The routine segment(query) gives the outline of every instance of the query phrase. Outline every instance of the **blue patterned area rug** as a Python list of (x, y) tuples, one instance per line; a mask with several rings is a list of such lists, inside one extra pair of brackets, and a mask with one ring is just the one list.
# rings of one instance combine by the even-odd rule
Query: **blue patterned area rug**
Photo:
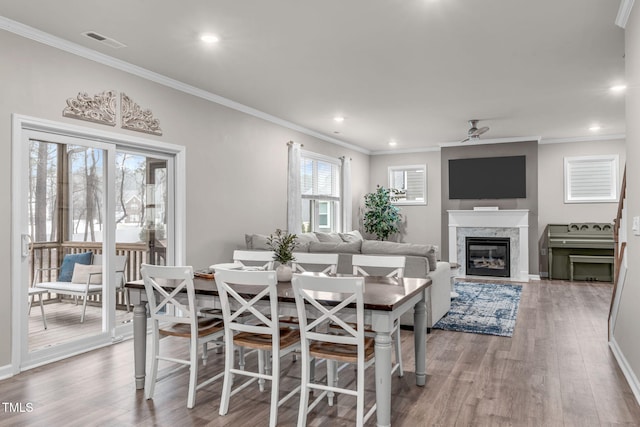
[(452, 300), (451, 310), (433, 326), (433, 328), (454, 331), (503, 336), (508, 337), (512, 336), (516, 321), (522, 287), (522, 285), (507, 284), (456, 282), (455, 289), (459, 296)]

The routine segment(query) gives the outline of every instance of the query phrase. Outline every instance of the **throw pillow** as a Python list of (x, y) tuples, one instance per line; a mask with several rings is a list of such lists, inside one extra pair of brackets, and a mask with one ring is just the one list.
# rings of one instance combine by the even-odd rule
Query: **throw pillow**
[(360, 253), (361, 241), (356, 241), (354, 242), (348, 242), (350, 243), (342, 242), (338, 243), (332, 242), (311, 242), (309, 246), (309, 252), (314, 253), (346, 253), (355, 254)]
[(68, 254), (64, 256), (62, 264), (59, 271), (58, 280), (60, 282), (71, 282), (73, 274), (75, 263), (88, 265), (91, 264), (93, 254), (90, 250), (89, 252), (80, 253), (76, 254)]
[(346, 233), (339, 233), (339, 235), (344, 242), (347, 242), (360, 241), (364, 240), (362, 235), (361, 234), (358, 230), (354, 230)]
[(362, 243), (362, 254), (369, 254), (400, 255), (417, 256), (426, 257), (429, 264), (429, 270), (433, 272), (436, 268), (437, 262), (437, 246), (431, 245), (424, 245), (408, 243), (401, 243), (384, 241), (370, 240), (364, 240)]
[(246, 249), (261, 250), (271, 250), (267, 245), (267, 240), (269, 236), (265, 235), (255, 234), (245, 234)]
[(331, 233), (315, 232), (316, 237), (317, 237), (320, 242), (325, 242), (342, 243), (343, 241), (339, 234), (337, 233)]
[[(85, 265), (76, 263), (74, 267), (73, 274), (71, 281), (73, 283), (77, 283), (86, 284), (89, 279), (91, 284), (102, 284), (102, 265)], [(90, 274), (91, 273), (100, 273), (98, 274)]]

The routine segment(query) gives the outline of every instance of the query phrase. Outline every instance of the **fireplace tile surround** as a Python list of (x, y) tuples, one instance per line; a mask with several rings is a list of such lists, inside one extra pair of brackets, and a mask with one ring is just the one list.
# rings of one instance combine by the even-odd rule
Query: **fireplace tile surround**
[(451, 210), (447, 211), (449, 219), (449, 261), (457, 263), (462, 266), (466, 265), (465, 252), (465, 237), (502, 237), (509, 238), (511, 247), (510, 260), (510, 278), (521, 281), (529, 281), (529, 270), (528, 266), (529, 254), (528, 246), (529, 210)]

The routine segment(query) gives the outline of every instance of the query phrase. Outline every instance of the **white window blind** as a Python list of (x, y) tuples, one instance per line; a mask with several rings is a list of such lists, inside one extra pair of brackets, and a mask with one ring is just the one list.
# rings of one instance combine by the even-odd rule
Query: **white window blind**
[(335, 158), (335, 162), (319, 158), (303, 152), (301, 160), (301, 188), (302, 196), (322, 196), (339, 200), (339, 177), (340, 167), (339, 160)]
[(415, 165), (411, 166), (393, 166), (388, 168), (389, 180), (389, 186), (393, 203), (398, 204), (409, 204), (424, 205), (427, 203), (426, 188), (426, 165)]
[(565, 157), (565, 203), (583, 203), (606, 202), (617, 202), (618, 155), (605, 155), (601, 156)]
[(340, 231), (340, 196), (340, 175), (341, 169), (340, 160), (327, 157), (304, 151), (301, 156), (300, 172), (302, 207), (302, 232), (315, 231)]

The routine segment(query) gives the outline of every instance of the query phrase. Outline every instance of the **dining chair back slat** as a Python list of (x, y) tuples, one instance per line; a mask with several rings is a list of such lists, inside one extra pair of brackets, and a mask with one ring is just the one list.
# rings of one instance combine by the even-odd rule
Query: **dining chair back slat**
[[(332, 274), (336, 274), (339, 257), (339, 254), (327, 253), (315, 253), (293, 252), (294, 260), (292, 263), (292, 269), (294, 273), (299, 272), (307, 272), (306, 268), (312, 265), (318, 267), (313, 270), (321, 273)], [(324, 267), (324, 269), (320, 268)]]
[(406, 257), (402, 256), (388, 256), (368, 255), (354, 254), (352, 258), (353, 272), (354, 275), (360, 275), (367, 276), (371, 274), (367, 268), (389, 268), (394, 270), (386, 274), (386, 277), (395, 277), (402, 278), (404, 275), (404, 270), (406, 262)]
[(239, 250), (235, 250), (233, 254), (233, 259), (234, 263), (238, 263), (244, 266), (254, 266), (258, 265), (266, 270), (274, 270), (274, 251), (261, 251)]

